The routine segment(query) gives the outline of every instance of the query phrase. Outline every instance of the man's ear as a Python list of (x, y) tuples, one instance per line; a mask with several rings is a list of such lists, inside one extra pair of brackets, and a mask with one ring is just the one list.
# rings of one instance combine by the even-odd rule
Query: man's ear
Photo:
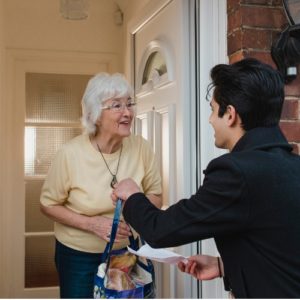
[(240, 117), (239, 116), (234, 106), (230, 105), (228, 105), (226, 110), (227, 116), (227, 122), (230, 127), (241, 123)]

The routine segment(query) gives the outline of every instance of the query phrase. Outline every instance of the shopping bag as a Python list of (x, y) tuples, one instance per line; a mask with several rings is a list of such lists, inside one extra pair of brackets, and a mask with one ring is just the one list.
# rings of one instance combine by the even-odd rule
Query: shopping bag
[[(155, 298), (155, 287), (154, 268), (152, 262), (147, 259), (143, 259), (131, 253), (125, 248), (118, 250), (112, 250), (120, 218), (122, 206), (122, 201), (118, 200), (116, 205), (113, 222), (111, 233), (110, 240), (105, 249), (96, 275), (94, 279), (94, 298), (104, 298), (108, 299), (125, 298)], [(139, 246), (139, 239), (134, 239), (133, 235), (129, 237), (130, 245), (129, 245), (131, 249), (138, 250)]]

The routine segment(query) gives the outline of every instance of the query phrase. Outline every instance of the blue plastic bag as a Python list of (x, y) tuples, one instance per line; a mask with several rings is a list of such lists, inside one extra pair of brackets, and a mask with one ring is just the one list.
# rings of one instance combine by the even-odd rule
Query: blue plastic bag
[[(108, 243), (102, 256), (102, 261), (98, 268), (98, 271), (94, 279), (94, 298), (118, 299), (123, 298), (154, 298), (155, 296), (154, 268), (152, 262), (149, 260), (142, 261), (139, 257), (132, 254), (125, 248), (118, 250), (112, 250), (112, 249), (116, 234), (121, 212), (122, 204), (121, 200), (118, 200), (116, 205), (112, 228), (110, 242)], [(139, 241), (131, 236), (129, 239), (130, 241), (130, 248), (138, 251)]]

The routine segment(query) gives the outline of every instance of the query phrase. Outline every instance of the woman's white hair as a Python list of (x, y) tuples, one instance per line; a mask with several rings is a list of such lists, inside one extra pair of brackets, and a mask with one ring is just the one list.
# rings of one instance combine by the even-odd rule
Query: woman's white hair
[(95, 75), (90, 79), (88, 83), (82, 99), (82, 116), (81, 120), (84, 131), (88, 134), (95, 134), (97, 129), (96, 122), (100, 116), (102, 111), (100, 108), (103, 102), (109, 99), (114, 98), (132, 97), (133, 91), (131, 87), (128, 82), (122, 74), (116, 73), (111, 75), (103, 72)]

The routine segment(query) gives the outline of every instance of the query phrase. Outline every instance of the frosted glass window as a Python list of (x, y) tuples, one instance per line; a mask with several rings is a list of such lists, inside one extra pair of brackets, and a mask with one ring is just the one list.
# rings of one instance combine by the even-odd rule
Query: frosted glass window
[(58, 285), (58, 277), (55, 266), (54, 260), (55, 238), (52, 236), (34, 236), (30, 237), (26, 237), (25, 258), (25, 288), (43, 287), (56, 286)]
[(35, 180), (25, 180), (25, 233), (36, 232), (49, 232), (53, 231), (54, 225), (52, 221), (40, 212), (40, 200), (39, 202), (41, 190), (44, 180), (42, 179)]
[(81, 99), (87, 83), (91, 76), (87, 75), (46, 74), (33, 73), (26, 73), (26, 122), (45, 122), (68, 123), (79, 122), (81, 114)]
[(29, 176), (38, 175), (45, 175), (47, 172), (53, 158), (59, 148), (67, 141), (74, 137), (78, 135), (82, 132), (81, 128), (57, 127), (35, 127), (29, 126), (25, 128), (25, 175)]
[(166, 64), (163, 57), (160, 52), (156, 51), (156, 52), (151, 53), (147, 60), (143, 74), (142, 83), (143, 84), (147, 83), (154, 75), (161, 76), (167, 73), (167, 69)]
[(24, 232), (25, 244), (25, 288), (34, 288), (54, 286), (58, 286), (58, 278), (54, 263), (55, 241), (53, 230), (53, 222), (40, 212), (40, 194), (44, 179), (55, 155), (62, 145), (82, 132), (80, 123), (81, 111), (81, 100), (88, 81), (91, 75), (46, 74), (26, 73), (26, 106), (24, 136), (24, 165), (25, 187), (25, 228)]

